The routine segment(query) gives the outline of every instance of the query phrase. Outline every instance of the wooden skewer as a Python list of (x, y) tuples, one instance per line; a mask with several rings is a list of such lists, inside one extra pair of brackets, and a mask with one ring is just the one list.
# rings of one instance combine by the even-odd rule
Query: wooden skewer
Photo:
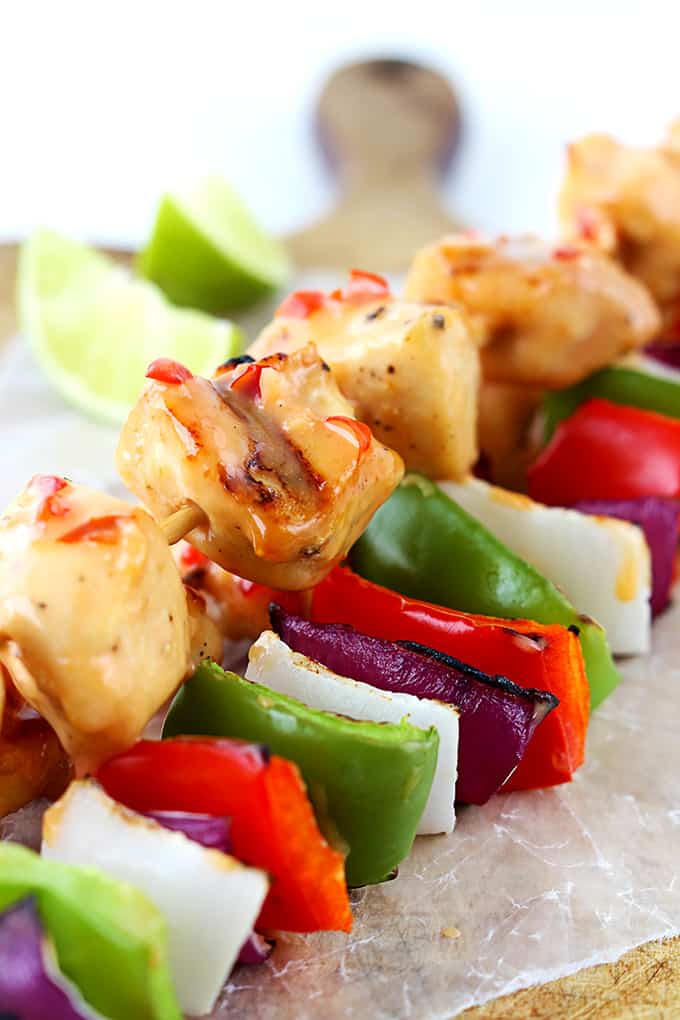
[(174, 545), (195, 528), (205, 524), (207, 520), (206, 515), (196, 504), (189, 502), (162, 521), (160, 526), (169, 544)]

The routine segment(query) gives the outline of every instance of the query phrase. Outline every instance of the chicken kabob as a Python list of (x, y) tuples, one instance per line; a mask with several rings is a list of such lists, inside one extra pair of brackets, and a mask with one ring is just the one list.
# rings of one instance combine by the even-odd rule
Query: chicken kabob
[(222, 659), (222, 638), (205, 613), (202, 596), (183, 584), (169, 546), (188, 533), (192, 542), (224, 567), (254, 581), (266, 580), (283, 589), (310, 588), (342, 558), (404, 473), (400, 456), (380, 444), (360, 421), (312, 345), (291, 356), (228, 361), (212, 380), (195, 377), (180, 365), (163, 360), (149, 367), (149, 382), (121, 435), (118, 460), (123, 478), (163, 522), (159, 524), (146, 510), (56, 477), (36, 476), (0, 519), (0, 660), (5, 681), (0, 686), (4, 774), (0, 808), (3, 815), (42, 793), (57, 791), (69, 778), (71, 762), (79, 775), (91, 772), (111, 755), (130, 746), (201, 658)]
[[(660, 327), (659, 314), (646, 288), (608, 256), (578, 244), (549, 244), (533, 237), (502, 237), (493, 243), (468, 232), (443, 238), (416, 252), (406, 283), (406, 300), (392, 295), (387, 282), (378, 275), (354, 270), (346, 287), (330, 294), (309, 290), (290, 294), (248, 350), (255, 359), (293, 352), (313, 341), (359, 418), (402, 457), (408, 470), (438, 480), (465, 483), (474, 470), (508, 488), (525, 488), (525, 467), (535, 452), (531, 427), (543, 393), (575, 384), (593, 372), (648, 343)], [(219, 559), (199, 543), (177, 546), (182, 574), (206, 595), (211, 616), (229, 639), (255, 639), (267, 625), (267, 608), (273, 592), (222, 570)], [(300, 611), (300, 601), (278, 595), (292, 611)], [(161, 504), (153, 510), (166, 513), (171, 507)], [(144, 500), (143, 488), (131, 488)]]

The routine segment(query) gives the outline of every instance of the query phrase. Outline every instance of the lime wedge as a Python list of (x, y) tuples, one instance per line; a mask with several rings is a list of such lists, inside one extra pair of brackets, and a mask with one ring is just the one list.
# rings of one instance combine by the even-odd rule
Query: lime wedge
[(148, 363), (160, 356), (178, 360), (197, 374), (210, 375), (221, 362), (242, 350), (242, 334), (235, 325), (200, 313), (173, 308), (153, 284), (133, 279), (126, 270), (86, 246), (48, 231), (38, 230), (24, 243), (20, 257), (17, 285), (17, 303), (21, 328), (48, 378), (65, 399), (93, 417), (115, 424), (122, 423), (142, 388)]
[(190, 191), (165, 196), (161, 201), (150, 242), (139, 258), (138, 266), (141, 273), (157, 284), (174, 304), (218, 314), (244, 307), (285, 284), (291, 270), (283, 246), (262, 231), (238, 197), (223, 179), (211, 176)]

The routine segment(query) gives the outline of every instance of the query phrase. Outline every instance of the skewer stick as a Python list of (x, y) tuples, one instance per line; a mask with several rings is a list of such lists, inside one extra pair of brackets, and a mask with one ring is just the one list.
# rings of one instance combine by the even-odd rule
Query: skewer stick
[(165, 518), (160, 524), (162, 530), (169, 544), (173, 545), (182, 539), (193, 529), (206, 523), (207, 518), (203, 511), (195, 504), (190, 502)]

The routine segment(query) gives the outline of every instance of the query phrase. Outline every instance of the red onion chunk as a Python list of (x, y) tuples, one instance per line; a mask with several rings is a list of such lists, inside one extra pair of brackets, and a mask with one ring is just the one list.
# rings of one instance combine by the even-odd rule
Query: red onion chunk
[(646, 346), (643, 351), (644, 355), (653, 359), (676, 371), (680, 372), (680, 341), (656, 341)]
[(670, 603), (670, 593), (673, 581), (674, 563), (678, 538), (678, 524), (680, 516), (680, 501), (656, 496), (649, 496), (644, 498), (625, 500), (603, 500), (581, 501), (574, 508), (585, 513), (612, 517), (628, 521), (637, 525), (643, 530), (651, 554), (652, 574), (652, 588), (650, 600), (653, 617), (657, 615)]
[(20, 1020), (90, 1020), (97, 1015), (85, 1006), (74, 989), (72, 994), (67, 981), (62, 984), (49, 961), (50, 950), (34, 900), (28, 898), (9, 908), (0, 915), (0, 1016)]
[(230, 819), (225, 817), (216, 817), (205, 814), (174, 811), (151, 811), (143, 813), (146, 817), (156, 822), (165, 828), (182, 833), (192, 840), (209, 849), (213, 849), (226, 853), (230, 853), (232, 848), (230, 834)]
[(258, 965), (266, 961), (272, 953), (273, 948), (273, 944), (254, 931), (245, 942), (240, 951), (238, 959), (238, 963), (246, 965)]
[(522, 688), (505, 677), (488, 675), (449, 656), (413, 642), (391, 642), (363, 634), (346, 625), (311, 623), (273, 606), (270, 610), (273, 628), (291, 649), (317, 661), (338, 674), (382, 689), (436, 700), (456, 706), (460, 712), (458, 767), (456, 800), (480, 805), (499, 789), (518, 765), (537, 726), (558, 703), (558, 699), (548, 692)]

